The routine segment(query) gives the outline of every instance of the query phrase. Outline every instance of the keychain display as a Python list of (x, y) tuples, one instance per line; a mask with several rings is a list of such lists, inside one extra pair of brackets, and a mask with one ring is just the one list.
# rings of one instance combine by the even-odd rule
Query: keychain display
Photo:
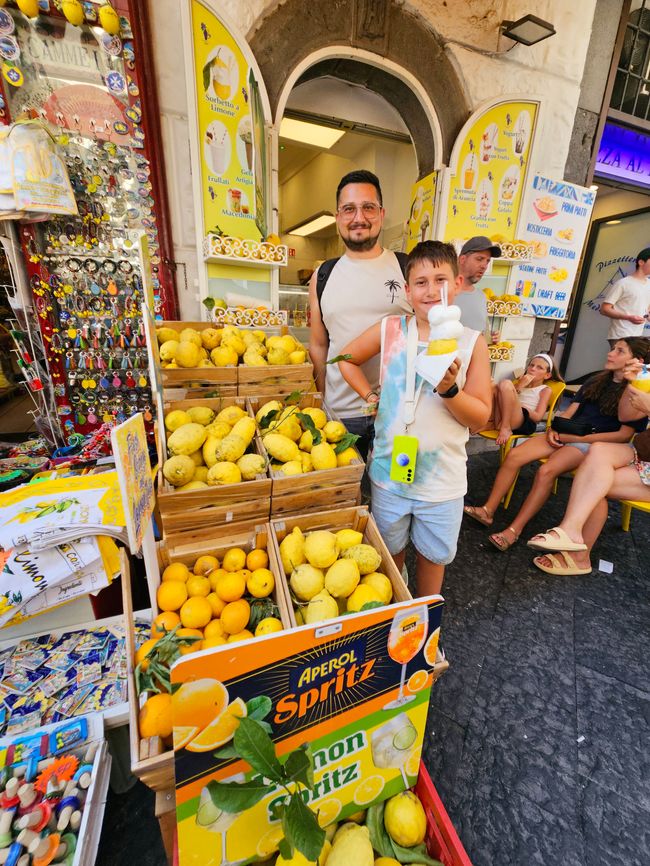
[[(81, 41), (77, 40), (78, 29), (69, 27), (57, 4), (50, 4), (49, 13), (42, 11), (36, 29), (11, 5), (6, 13), (13, 24), (24, 82), (10, 87), (0, 79), (0, 99), (5, 110), (0, 123), (8, 123), (25, 115), (48, 123), (66, 165), (79, 213), (21, 225), (20, 236), (34, 300), (34, 308), (44, 343), (60, 427), (68, 443), (141, 410), (148, 420), (152, 417), (145, 342), (140, 315), (145, 288), (138, 245), (140, 236), (147, 237), (150, 268), (147, 283), (152, 289), (156, 318), (174, 318), (175, 302), (168, 254), (162, 252), (157, 227), (161, 212), (156, 201), (163, 193), (149, 163), (155, 147), (143, 130), (148, 108), (128, 19), (128, 0), (113, 0), (121, 16), (121, 36), (106, 40), (91, 27), (90, 4), (84, 4), (87, 16)], [(80, 56), (79, 67), (84, 66), (84, 80), (75, 80), (75, 67), (56, 69), (42, 65), (48, 39), (66, 44), (75, 31), (70, 45)], [(74, 84), (94, 90), (92, 110), (67, 98)]]
[[(140, 411), (148, 422), (153, 419), (144, 327), (140, 315), (144, 289), (137, 240), (143, 229), (142, 220), (149, 207), (142, 207), (142, 188), (149, 196), (149, 168), (145, 157), (124, 146), (74, 136), (66, 148), (70, 177), (79, 207), (79, 217), (60, 217), (23, 229), (23, 241), (30, 262), (31, 286), (56, 388), (57, 410), (67, 441), (75, 434), (89, 432), (107, 422), (124, 420)], [(154, 265), (153, 284), (157, 299), (153, 313), (162, 314), (158, 278)], [(148, 227), (151, 253), (158, 254), (155, 231)]]

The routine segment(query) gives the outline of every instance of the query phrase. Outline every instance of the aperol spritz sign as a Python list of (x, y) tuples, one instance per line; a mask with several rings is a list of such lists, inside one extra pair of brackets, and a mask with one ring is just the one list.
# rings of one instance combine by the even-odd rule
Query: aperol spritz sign
[(245, 715), (267, 724), (279, 757), (308, 742), (312, 746), (315, 783), (309, 802), (323, 825), (343, 819), (414, 784), (418, 774), (444, 601), (436, 595), (346, 616), (318, 625), (306, 626), (246, 642), (227, 645), (181, 658), (171, 670), (175, 691), (174, 725), (177, 820), (181, 866), (214, 866), (266, 858), (275, 850), (282, 833), (278, 811), (288, 794), (280, 786), (253, 807), (238, 814), (224, 813), (212, 803), (208, 786), (211, 781), (241, 781), (254, 775), (233, 751), (234, 718)]

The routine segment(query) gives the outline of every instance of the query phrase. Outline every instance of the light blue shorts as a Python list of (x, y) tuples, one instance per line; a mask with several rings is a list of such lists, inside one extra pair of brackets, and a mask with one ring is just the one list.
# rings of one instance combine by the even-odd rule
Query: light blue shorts
[(417, 551), (428, 560), (437, 564), (446, 565), (453, 561), (456, 553), (458, 536), (463, 515), (463, 498), (437, 503), (410, 499), (390, 492), (372, 483), (371, 511), (381, 534), (389, 550), (392, 555), (400, 553), (406, 546), (410, 537)]
[(568, 446), (576, 448), (582, 452), (583, 454), (587, 454), (591, 443), (587, 442), (574, 442), (570, 443), (564, 443), (564, 447)]

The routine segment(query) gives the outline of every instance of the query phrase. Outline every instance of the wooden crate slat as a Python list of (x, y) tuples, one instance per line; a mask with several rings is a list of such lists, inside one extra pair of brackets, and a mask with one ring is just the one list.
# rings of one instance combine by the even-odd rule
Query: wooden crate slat
[(286, 517), (280, 520), (271, 520), (270, 525), (273, 544), (276, 558), (283, 577), (283, 587), (293, 627), (297, 626), (293, 609), (288, 580), (281, 563), (280, 546), (281, 542), (297, 525), (305, 535), (309, 532), (325, 529), (335, 532), (345, 528), (353, 528), (363, 533), (363, 543), (371, 544), (381, 555), (381, 562), (377, 570), (388, 577), (393, 587), (393, 597), (396, 602), (410, 600), (412, 597), (400, 573), (379, 532), (375, 522), (366, 507), (360, 506), (356, 508), (345, 508), (299, 516)]

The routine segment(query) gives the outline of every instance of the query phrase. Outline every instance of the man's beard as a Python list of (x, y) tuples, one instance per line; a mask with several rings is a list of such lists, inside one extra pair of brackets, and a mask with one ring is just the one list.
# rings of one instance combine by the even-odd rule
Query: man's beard
[(361, 252), (371, 250), (376, 244), (379, 236), (378, 232), (375, 236), (369, 235), (365, 240), (356, 241), (350, 238), (341, 236), (341, 238), (345, 246), (352, 251), (357, 252)]

